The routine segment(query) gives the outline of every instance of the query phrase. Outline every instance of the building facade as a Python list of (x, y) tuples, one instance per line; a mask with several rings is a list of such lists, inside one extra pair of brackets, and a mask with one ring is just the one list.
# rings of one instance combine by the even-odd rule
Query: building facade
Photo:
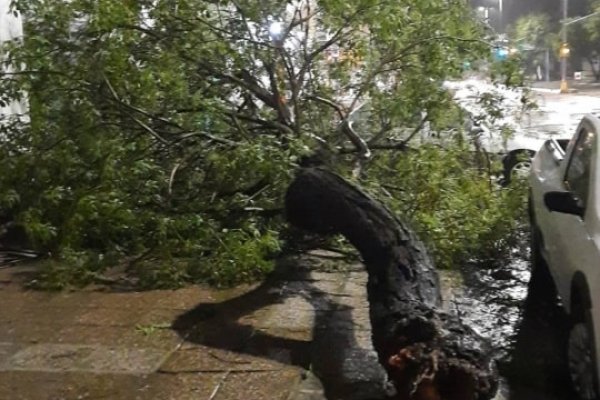
[[(10, 6), (12, 0), (0, 0), (0, 44), (10, 40), (21, 38), (23, 35), (23, 30), (22, 21), (19, 15), (16, 15), (11, 11)], [(18, 102), (14, 102), (6, 106), (0, 108), (0, 115), (20, 114), (24, 113), (25, 108), (24, 105)], [(1, 52), (0, 54), (0, 59), (1, 61), (4, 57)]]

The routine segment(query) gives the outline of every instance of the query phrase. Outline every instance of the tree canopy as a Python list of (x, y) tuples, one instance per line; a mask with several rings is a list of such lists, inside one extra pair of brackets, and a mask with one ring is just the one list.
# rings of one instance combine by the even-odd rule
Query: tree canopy
[[(566, 27), (568, 44), (570, 51), (570, 63), (575, 63), (573, 69), (581, 69), (581, 59), (589, 62), (596, 80), (600, 80), (600, 68), (598, 63), (594, 62), (600, 54), (600, 14), (594, 14), (600, 12), (600, 2), (596, 0), (588, 0), (586, 6), (585, 18), (578, 20), (582, 16), (572, 17)], [(525, 61), (531, 64), (537, 62), (541, 63), (541, 49), (552, 49), (553, 58), (557, 61), (561, 41), (562, 29), (566, 28), (557, 21), (551, 21), (549, 14), (530, 14), (519, 18), (515, 23), (512, 29), (511, 36), (516, 42), (525, 42), (534, 46), (538, 51), (530, 54)]]
[(517, 42), (524, 42), (533, 46), (541, 49), (553, 46), (555, 37), (552, 35), (553, 29), (550, 18), (547, 14), (529, 14), (519, 18), (514, 25), (512, 35)]
[[(572, 42), (582, 58), (586, 59), (590, 64), (595, 77), (596, 81), (600, 81), (600, 66), (598, 62), (600, 58), (600, 1), (594, 0), (589, 0), (589, 13), (590, 17), (575, 25), (574, 36), (570, 27), (569, 32), (573, 38)], [(596, 15), (592, 14), (599, 13)]]
[(540, 13), (538, 14), (527, 14), (517, 19), (510, 30), (511, 37), (514, 44), (521, 52), (522, 61), (531, 72), (535, 72), (536, 66), (545, 65), (546, 51), (549, 51), (552, 60), (556, 60), (560, 43), (556, 25), (547, 14)]
[[(382, 162), (393, 164), (396, 156), (377, 156), (378, 152), (402, 151), (419, 130), (428, 124), (436, 130), (456, 125), (461, 116), (441, 82), (460, 75), (465, 61), (485, 57), (489, 50), (481, 40), (482, 29), (464, 0), (292, 0), (288, 1), (92, 0), (53, 1), (15, 0), (12, 7), (25, 16), (25, 39), (4, 43), (3, 50), (13, 69), (0, 79), (0, 101), (25, 98), (29, 111), (28, 118), (5, 118), (0, 127), (0, 165), (0, 224), (17, 226), (25, 230), (33, 247), (51, 257), (47, 274), (57, 282), (86, 282), (120, 260), (126, 260), (144, 285), (200, 280), (226, 284), (256, 278), (270, 268), (269, 256), (281, 247), (281, 198), (298, 164), (320, 162), (364, 182), (398, 179)], [(346, 123), (361, 108), (368, 111), (367, 124)]]

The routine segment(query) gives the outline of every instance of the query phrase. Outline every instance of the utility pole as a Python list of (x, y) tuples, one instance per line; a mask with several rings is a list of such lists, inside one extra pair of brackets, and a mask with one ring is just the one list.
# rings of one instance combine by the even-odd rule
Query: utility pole
[(562, 41), (560, 51), (559, 53), (561, 58), (561, 78), (560, 93), (568, 93), (568, 86), (566, 78), (567, 68), (568, 45), (567, 44), (567, 28), (568, 6), (568, 0), (563, 0), (563, 8), (562, 31)]
[(545, 78), (546, 82), (549, 82), (550, 80), (550, 49), (548, 48), (546, 48), (545, 55)]
[(567, 63), (566, 65), (567, 59), (570, 53), (570, 49), (567, 42), (567, 26), (587, 19), (596, 15), (600, 14), (600, 10), (595, 12), (581, 17), (578, 17), (569, 21), (567, 18), (568, 0), (563, 0), (563, 8), (562, 31), (561, 40), (562, 42), (560, 48), (559, 53), (561, 60), (561, 78), (560, 93), (568, 93), (568, 87), (566, 77)]
[(502, 34), (504, 30), (503, 27), (503, 0), (498, 0), (499, 2), (499, 30)]

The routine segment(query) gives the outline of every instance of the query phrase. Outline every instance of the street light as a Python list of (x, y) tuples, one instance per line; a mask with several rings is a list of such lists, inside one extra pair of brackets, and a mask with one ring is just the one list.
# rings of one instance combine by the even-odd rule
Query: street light
[(278, 21), (273, 21), (269, 26), (269, 34), (273, 40), (277, 41), (280, 40), (284, 30), (283, 24), (282, 23)]

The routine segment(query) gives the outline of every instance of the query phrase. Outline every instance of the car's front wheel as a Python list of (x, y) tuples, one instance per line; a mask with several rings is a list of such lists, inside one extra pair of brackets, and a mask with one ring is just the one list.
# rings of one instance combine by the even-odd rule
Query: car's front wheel
[(507, 185), (516, 178), (524, 178), (528, 176), (532, 164), (532, 160), (535, 154), (535, 152), (528, 150), (518, 150), (507, 154), (503, 161), (503, 181), (504, 185)]
[(573, 324), (569, 334), (567, 353), (569, 372), (574, 388), (577, 393), (582, 400), (598, 400), (597, 379), (594, 342), (591, 325), (588, 321), (584, 322), (577, 322)]

